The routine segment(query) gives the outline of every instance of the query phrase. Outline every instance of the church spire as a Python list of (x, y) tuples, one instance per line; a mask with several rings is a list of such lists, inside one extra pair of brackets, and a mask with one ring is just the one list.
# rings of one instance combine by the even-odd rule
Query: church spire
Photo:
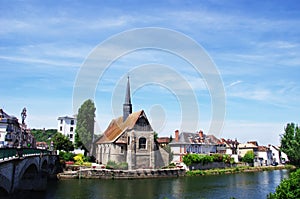
[(123, 105), (123, 122), (126, 121), (127, 117), (132, 113), (132, 106), (131, 101), (130, 90), (130, 86), (129, 77), (128, 75), (127, 85), (125, 97), (125, 101)]

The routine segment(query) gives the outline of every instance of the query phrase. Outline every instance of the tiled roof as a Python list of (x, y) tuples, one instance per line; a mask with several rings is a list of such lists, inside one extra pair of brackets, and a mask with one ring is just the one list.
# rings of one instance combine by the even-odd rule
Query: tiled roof
[(202, 138), (200, 137), (198, 133), (196, 133), (182, 132), (181, 134), (180, 132), (178, 143), (174, 138), (170, 144), (201, 144), (212, 145), (216, 145), (221, 144), (220, 140), (213, 135), (206, 135), (204, 134)]
[(264, 146), (258, 146), (258, 151), (265, 152), (266, 152), (270, 149), (268, 147)]
[(124, 131), (128, 129), (132, 129), (136, 123), (136, 122), (141, 114), (145, 111), (141, 110), (137, 112), (135, 112), (129, 115), (125, 122), (123, 122), (123, 118), (122, 116), (112, 120), (107, 128), (104, 132), (100, 139), (95, 143), (97, 144), (106, 143), (110, 143), (115, 141), (118, 137), (122, 135)]
[(170, 142), (170, 138), (168, 137), (159, 137), (158, 139), (157, 137), (157, 142), (160, 143), (169, 143)]

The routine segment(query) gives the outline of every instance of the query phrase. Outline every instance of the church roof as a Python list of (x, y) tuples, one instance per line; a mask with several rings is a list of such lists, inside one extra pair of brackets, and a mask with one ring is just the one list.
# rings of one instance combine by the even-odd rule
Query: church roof
[(109, 143), (113, 142), (119, 137), (123, 134), (123, 132), (127, 130), (128, 129), (133, 129), (140, 115), (141, 115), (145, 112), (142, 110), (140, 110), (140, 111), (132, 113), (128, 116), (125, 122), (123, 122), (123, 118), (122, 116), (112, 120), (107, 128), (101, 137), (96, 143), (96, 144)]

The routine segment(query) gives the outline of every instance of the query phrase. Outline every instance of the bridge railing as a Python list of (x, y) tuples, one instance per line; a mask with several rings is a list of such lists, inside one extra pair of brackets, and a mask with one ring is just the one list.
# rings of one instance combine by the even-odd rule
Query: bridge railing
[(17, 158), (30, 156), (43, 155), (50, 155), (51, 153), (51, 151), (43, 150), (43, 149), (25, 148), (0, 148), (0, 161), (7, 160), (5, 159)]

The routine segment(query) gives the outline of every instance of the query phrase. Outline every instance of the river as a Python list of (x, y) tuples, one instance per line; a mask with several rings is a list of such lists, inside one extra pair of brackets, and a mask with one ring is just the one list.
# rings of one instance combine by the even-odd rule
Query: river
[(17, 194), (16, 198), (65, 199), (113, 199), (117, 198), (140, 199), (150, 199), (157, 198), (161, 199), (166, 198), (171, 199), (184, 198), (188, 199), (201, 198), (213, 199), (217, 198), (224, 199), (228, 199), (232, 197), (245, 199), (249, 198), (253, 199), (266, 198), (267, 194), (274, 191), (282, 179), (288, 177), (290, 171), (284, 170), (275, 170), (273, 171), (268, 171), (247, 173), (229, 174), (210, 176), (187, 177), (173, 178), (151, 179), (125, 180), (114, 180), (78, 179), (54, 181), (49, 182), (47, 191), (40, 193), (27, 193)]

